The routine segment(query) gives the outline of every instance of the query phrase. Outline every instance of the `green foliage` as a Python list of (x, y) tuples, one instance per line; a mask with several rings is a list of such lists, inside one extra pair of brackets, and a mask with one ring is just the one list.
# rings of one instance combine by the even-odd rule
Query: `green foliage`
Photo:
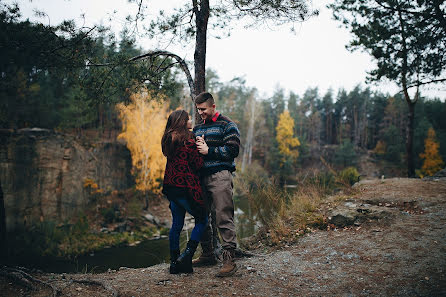
[(104, 219), (104, 223), (109, 224), (117, 221), (119, 217), (116, 213), (115, 208), (113, 207), (110, 207), (106, 208), (102, 208), (100, 211), (100, 212)]
[(344, 182), (348, 184), (352, 185), (359, 181), (360, 177), (360, 175), (355, 167), (348, 167), (344, 169), (339, 173), (339, 178)]
[(444, 8), (440, 8), (440, 1), (419, 1), (415, 0), (393, 1), (382, 1), (379, 6), (375, 1), (368, 0), (364, 1), (337, 0), (328, 6), (333, 10), (334, 17), (350, 30), (353, 35), (353, 39), (348, 47), (353, 50), (360, 48), (370, 53), (377, 61), (377, 68), (370, 72), (369, 79), (378, 80), (385, 77), (400, 83), (407, 79), (407, 85), (419, 81), (419, 76), (426, 80), (432, 79), (442, 74), (446, 63), (446, 58), (444, 54), (446, 45), (446, 30), (444, 24)]
[[(417, 122), (416, 126), (414, 130), (414, 151), (417, 152), (417, 157), (415, 160), (415, 164), (416, 168), (421, 168), (422, 164), (422, 160), (419, 156), (419, 153), (424, 151), (424, 140), (426, 139), (427, 135), (428, 129), (432, 127), (431, 124), (428, 119), (424, 116), (423, 117), (423, 118), (417, 120)], [(421, 102), (419, 107), (422, 107), (422, 103)]]
[[(168, 14), (163, 10), (159, 11), (159, 14), (156, 19), (151, 21), (147, 28), (151, 38), (162, 36), (171, 42), (175, 41), (183, 43), (188, 43), (196, 36), (199, 24), (203, 22), (204, 15), (210, 15), (208, 22), (208, 26), (218, 38), (228, 35), (230, 30), (235, 22), (245, 18), (245, 24), (256, 25), (260, 23), (268, 24), (271, 26), (276, 25), (293, 24), (307, 20), (309, 18), (318, 14), (317, 10), (312, 9), (311, 2), (304, 0), (284, 1), (262, 0), (249, 1), (241, 0), (235, 0), (228, 2), (193, 2), (185, 1), (181, 6), (176, 8), (172, 14)], [(142, 4), (140, 10), (140, 17), (145, 15), (146, 5)], [(190, 21), (198, 17), (198, 24)], [(135, 0), (129, 0), (132, 2), (138, 2)]]
[(357, 162), (357, 155), (355, 151), (353, 143), (348, 140), (345, 140), (342, 145), (339, 146), (335, 153), (334, 162), (335, 164), (343, 167), (352, 166), (356, 164)]
[(306, 181), (306, 183), (316, 188), (321, 189), (321, 192), (328, 193), (332, 191), (337, 187), (336, 180), (336, 179), (333, 173), (325, 171), (321, 172), (319, 172), (313, 173), (309, 178), (308, 176), (308, 181)]
[(147, 62), (130, 63), (128, 59), (141, 53), (127, 31), (123, 31), (118, 44), (113, 34), (101, 27), (96, 27), (90, 30), (76, 27), (73, 22), (66, 21), (59, 25), (52, 26), (20, 20), (20, 8), (1, 4), (0, 9), (0, 53), (0, 70), (2, 74), (0, 78), (0, 128), (42, 127), (47, 128), (67, 128), (112, 127), (118, 125), (114, 108), (116, 103), (127, 101), (132, 93), (143, 85), (156, 92), (161, 92), (167, 95), (173, 107), (178, 106), (181, 95), (182, 84), (178, 82), (176, 68), (170, 68), (160, 73), (156, 73), (155, 69), (162, 69), (172, 62), (168, 59), (155, 58)]
[(392, 124), (383, 134), (383, 139), (386, 144), (386, 151), (383, 157), (388, 161), (396, 164), (400, 163), (402, 159), (402, 155), (404, 154), (404, 141), (400, 131), (394, 126)]

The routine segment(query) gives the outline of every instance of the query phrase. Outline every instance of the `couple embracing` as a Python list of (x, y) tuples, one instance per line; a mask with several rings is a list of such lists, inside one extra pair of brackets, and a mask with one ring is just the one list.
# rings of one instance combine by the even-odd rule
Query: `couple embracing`
[[(216, 110), (215, 102), (211, 94), (207, 92), (202, 92), (195, 99), (195, 104), (203, 122), (195, 126), (191, 132), (192, 125), (187, 112), (183, 110), (179, 110), (172, 112), (168, 119), (162, 141), (162, 151), (167, 158), (167, 162), (163, 185), (163, 192), (170, 202), (170, 208), (172, 215), (172, 225), (169, 235), (169, 242), (171, 261), (169, 270), (171, 274), (184, 273), (193, 273), (192, 265), (197, 266), (216, 265), (217, 261), (214, 251), (210, 215), (211, 211), (215, 211), (216, 226), (222, 239), (223, 254), (223, 265), (217, 275), (221, 277), (233, 275), (237, 269), (234, 259), (236, 246), (236, 235), (234, 221), (234, 205), (232, 197), (232, 174), (235, 170), (235, 163), (234, 158), (238, 156), (240, 145), (240, 135), (236, 124)], [(180, 254), (179, 247), (180, 234), (184, 224), (184, 219), (186, 211), (194, 217), (195, 223), (190, 239), (184, 252)], [(199, 243), (201, 242), (202, 252), (200, 258), (191, 261)]]

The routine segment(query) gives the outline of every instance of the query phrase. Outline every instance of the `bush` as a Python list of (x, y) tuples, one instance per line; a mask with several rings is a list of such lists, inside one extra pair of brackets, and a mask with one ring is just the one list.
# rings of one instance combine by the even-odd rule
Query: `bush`
[(358, 182), (360, 178), (360, 174), (358, 172), (356, 168), (352, 167), (348, 167), (344, 169), (339, 173), (339, 178), (346, 183), (352, 185), (357, 182)]
[(108, 224), (112, 223), (118, 220), (117, 219), (116, 213), (114, 209), (114, 207), (108, 207), (110, 208), (105, 208), (100, 210), (100, 212), (104, 219), (104, 221), (107, 225)]

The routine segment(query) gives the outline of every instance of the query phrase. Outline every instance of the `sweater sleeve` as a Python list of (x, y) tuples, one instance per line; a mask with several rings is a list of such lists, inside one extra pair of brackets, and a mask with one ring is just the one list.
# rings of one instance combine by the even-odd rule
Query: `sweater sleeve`
[(204, 158), (209, 159), (227, 161), (231, 161), (237, 157), (239, 153), (240, 145), (240, 134), (239, 130), (237, 126), (234, 122), (229, 122), (226, 126), (224, 130), (223, 141), (223, 146), (209, 146), (208, 155)]

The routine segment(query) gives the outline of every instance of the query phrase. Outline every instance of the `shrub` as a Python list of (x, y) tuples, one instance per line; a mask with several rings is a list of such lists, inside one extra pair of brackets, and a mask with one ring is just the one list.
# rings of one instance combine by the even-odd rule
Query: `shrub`
[(339, 178), (346, 183), (350, 184), (351, 185), (359, 181), (360, 175), (355, 167), (348, 167), (344, 169), (339, 173)]

